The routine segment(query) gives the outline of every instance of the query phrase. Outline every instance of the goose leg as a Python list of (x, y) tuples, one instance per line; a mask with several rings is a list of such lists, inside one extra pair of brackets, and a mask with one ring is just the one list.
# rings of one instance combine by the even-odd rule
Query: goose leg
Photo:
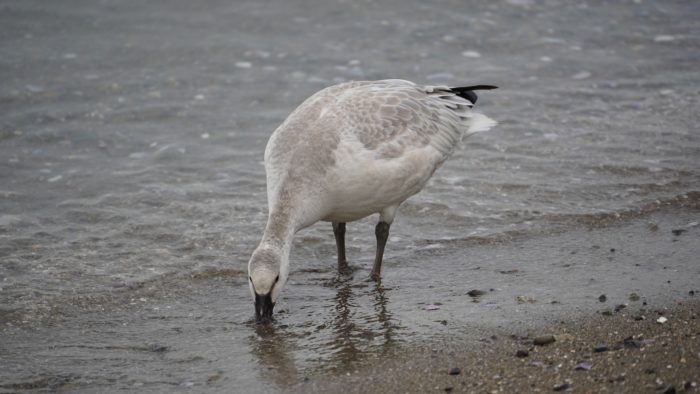
[(335, 236), (337, 251), (338, 264), (339, 268), (347, 264), (345, 253), (345, 235), (346, 223), (342, 222), (332, 222), (333, 231)]
[(385, 247), (389, 234), (390, 224), (381, 220), (375, 227), (375, 233), (377, 241), (377, 247), (375, 259), (373, 267), (371, 274), (371, 278), (376, 281), (379, 281), (381, 272), (381, 266)]

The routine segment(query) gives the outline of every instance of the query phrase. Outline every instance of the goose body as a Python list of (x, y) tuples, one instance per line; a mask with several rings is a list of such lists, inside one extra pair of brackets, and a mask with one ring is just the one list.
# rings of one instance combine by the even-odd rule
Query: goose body
[(490, 86), (451, 88), (443, 86), (424, 86), (401, 80), (350, 82), (328, 87), (311, 96), (289, 115), (269, 139), (265, 152), (269, 217), (262, 240), (249, 261), (250, 287), (256, 302), (256, 316), (271, 316), (273, 306), (288, 276), (288, 258), (294, 233), (320, 220), (332, 222), (338, 248), (338, 264), (345, 263), (344, 233), (345, 223), (360, 219), (375, 213), (380, 215), (377, 233), (378, 248), (372, 276), (378, 278), (384, 246), (389, 229), (400, 203), (421, 190), (438, 167), (448, 158), (465, 134), (487, 130), (496, 122), (471, 110), (476, 98), (473, 90), (495, 88)]

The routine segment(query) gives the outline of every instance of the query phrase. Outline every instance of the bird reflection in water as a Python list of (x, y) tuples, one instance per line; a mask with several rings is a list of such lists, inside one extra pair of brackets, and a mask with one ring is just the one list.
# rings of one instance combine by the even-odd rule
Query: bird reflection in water
[[(394, 319), (388, 308), (389, 303), (388, 290), (379, 283), (367, 281), (363, 278), (354, 280), (350, 267), (341, 268), (333, 279), (325, 285), (336, 289), (330, 323), (306, 322), (289, 326), (281, 325), (277, 321), (267, 325), (255, 325), (255, 334), (251, 338), (252, 352), (265, 368), (264, 374), (270, 374), (271, 380), (278, 384), (285, 385), (293, 384), (315, 372), (333, 371), (342, 373), (356, 370), (362, 364), (387, 354), (396, 349), (400, 342), (399, 335), (401, 328)], [(316, 326), (316, 330), (299, 332), (300, 327)]]
[(283, 328), (279, 328), (274, 324), (254, 324), (255, 335), (251, 338), (252, 353), (256, 356), (264, 367), (263, 374), (278, 385), (286, 386), (296, 384), (299, 376), (294, 357), (294, 353), (296, 349), (296, 345), (288, 339), (287, 334)]

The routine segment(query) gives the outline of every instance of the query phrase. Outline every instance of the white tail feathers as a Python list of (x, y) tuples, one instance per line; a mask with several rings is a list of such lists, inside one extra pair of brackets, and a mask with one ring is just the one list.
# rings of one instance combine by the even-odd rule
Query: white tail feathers
[(497, 123), (496, 121), (482, 114), (472, 112), (469, 121), (469, 129), (467, 130), (467, 134), (470, 134), (487, 131), (496, 125)]

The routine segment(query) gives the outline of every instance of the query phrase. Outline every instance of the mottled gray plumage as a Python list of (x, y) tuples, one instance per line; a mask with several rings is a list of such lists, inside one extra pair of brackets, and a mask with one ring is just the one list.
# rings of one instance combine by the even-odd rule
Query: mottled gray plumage
[[(436, 169), (448, 158), (464, 134), (488, 129), (496, 122), (471, 110), (473, 103), (465, 98), (476, 97), (473, 92), (455, 91), (445, 86), (423, 86), (401, 80), (345, 82), (322, 90), (304, 101), (271, 136), (265, 152), (269, 216), (263, 239), (250, 260), (251, 292), (259, 294), (270, 292), (274, 301), (287, 278), (289, 249), (295, 232), (320, 220), (342, 223), (359, 219), (373, 213), (380, 213), (380, 222), (387, 224), (377, 234), (385, 239), (399, 204), (422, 188)], [(377, 257), (381, 264), (381, 252)], [(279, 281), (271, 280), (278, 275)]]

